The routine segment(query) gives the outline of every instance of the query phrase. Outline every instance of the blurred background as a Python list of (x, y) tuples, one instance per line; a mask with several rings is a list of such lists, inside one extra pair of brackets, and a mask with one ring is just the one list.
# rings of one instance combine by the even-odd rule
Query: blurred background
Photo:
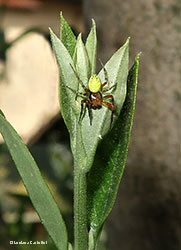
[[(104, 63), (126, 41), (127, 37), (131, 36), (130, 59), (130, 68), (137, 53), (142, 51), (140, 67), (139, 83), (134, 124), (126, 168), (123, 177), (117, 201), (104, 229), (100, 249), (104, 250), (181, 250), (181, 149), (180, 145), (181, 137), (181, 0), (151, 0), (147, 1), (95, 0), (0, 0), (0, 107), (8, 119), (28, 145), (57, 200), (69, 229), (69, 240), (72, 241), (72, 225), (73, 221), (72, 208), (73, 198), (72, 157), (70, 151), (68, 133), (60, 114), (58, 100), (58, 73), (56, 61), (50, 43), (48, 27), (51, 27), (59, 36), (59, 14), (61, 10), (64, 16), (76, 34), (81, 31), (86, 36), (91, 26), (91, 17), (97, 22), (98, 43), (98, 55)], [(29, 199), (15, 167), (3, 142), (0, 137), (0, 250), (40, 249), (51, 250), (54, 246), (43, 227)], [(32, 246), (10, 245), (9, 240), (22, 241), (48, 240), (48, 245)]]

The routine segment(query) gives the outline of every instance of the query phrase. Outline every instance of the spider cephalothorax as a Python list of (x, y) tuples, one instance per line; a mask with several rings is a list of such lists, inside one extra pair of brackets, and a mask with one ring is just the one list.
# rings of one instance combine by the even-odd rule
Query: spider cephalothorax
[[(76, 98), (77, 100), (77, 96), (79, 96), (83, 98), (83, 100), (81, 100), (81, 109), (79, 121), (80, 121), (83, 115), (84, 105), (87, 107), (90, 120), (90, 125), (92, 125), (92, 120), (93, 118), (92, 113), (92, 109), (100, 109), (103, 105), (107, 107), (112, 110), (111, 117), (111, 121), (110, 126), (112, 125), (114, 112), (116, 107), (114, 104), (114, 99), (113, 95), (106, 93), (110, 90), (116, 87), (116, 84), (110, 87), (104, 88), (105, 85), (108, 84), (108, 78), (106, 69), (103, 66), (105, 77), (105, 82), (103, 83), (102, 84), (98, 76), (96, 75), (91, 76), (88, 83), (88, 87), (85, 86), (78, 75), (72, 67), (73, 70), (77, 78), (85, 92), (84, 93), (77, 91), (74, 90), (69, 87), (68, 88), (76, 94), (75, 100)], [(106, 101), (111, 99), (111, 102)]]

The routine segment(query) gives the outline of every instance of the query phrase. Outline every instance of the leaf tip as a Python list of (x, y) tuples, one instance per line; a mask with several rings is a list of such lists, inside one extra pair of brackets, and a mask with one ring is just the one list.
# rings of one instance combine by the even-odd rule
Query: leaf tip
[(48, 27), (50, 34), (54, 33), (52, 32), (54, 31), (50, 28), (52, 27)]
[(126, 45), (128, 46), (130, 41), (130, 37), (128, 37), (125, 44)]
[(60, 11), (60, 20), (61, 26), (65, 23), (67, 23), (63, 15), (62, 11)]
[(139, 59), (142, 53), (141, 51), (137, 54), (136, 59), (136, 60), (140, 60)]
[(83, 38), (82, 37), (82, 33), (79, 33), (78, 38), (79, 39)]
[(139, 52), (136, 56), (135, 61), (136, 65), (139, 66), (139, 60), (142, 53), (143, 52)]
[[(55, 34), (53, 30), (49, 27), (50, 34), (51, 40), (57, 40), (55, 39), (60, 40)], [(53, 42), (52, 43), (53, 45)]]
[(5, 119), (5, 116), (1, 109), (0, 110), (0, 115), (2, 115)]
[(80, 43), (82, 43), (82, 33), (79, 33), (78, 37), (77, 38), (77, 44)]
[[(52, 29), (50, 27), (47, 29), (49, 29), (51, 41), (53, 41), (53, 39), (55, 35)], [(52, 42), (52, 44), (53, 44), (53, 43)]]
[(92, 27), (96, 27), (96, 23), (94, 19), (92, 17), (91, 21), (92, 19)]

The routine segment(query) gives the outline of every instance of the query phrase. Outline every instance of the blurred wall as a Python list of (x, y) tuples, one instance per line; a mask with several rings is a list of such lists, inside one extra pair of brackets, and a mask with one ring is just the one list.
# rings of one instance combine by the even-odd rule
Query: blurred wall
[[(23, 139), (26, 144), (37, 140), (52, 124), (55, 120), (59, 118), (58, 85), (58, 68), (49, 42), (44, 38), (49, 36), (49, 27), (51, 27), (58, 36), (59, 34), (60, 25), (59, 16), (61, 10), (66, 19), (76, 31), (84, 31), (81, 4), (78, 0), (70, 1), (20, 1), (16, 0), (14, 1), (3, 1), (6, 6), (2, 7), (2, 3), (0, 0), (0, 32), (3, 32), (6, 42), (12, 43), (12, 47), (8, 48), (5, 54), (5, 60), (1, 60), (1, 52), (0, 55), (0, 107), (10, 122)], [(39, 33), (31, 32), (21, 37), (21, 33), (33, 28), (40, 30)], [(0, 38), (0, 53), (1, 51), (1, 36)], [(0, 142), (3, 140), (0, 134)]]
[(129, 35), (131, 38), (130, 59), (131, 63), (138, 52), (142, 50), (138, 91), (134, 124), (131, 143), (125, 173), (120, 188), (119, 196), (115, 206), (107, 224), (108, 238), (111, 250), (117, 250), (121, 249), (128, 250), (172, 250), (176, 250), (181, 249), (181, 183), (180, 179), (181, 173), (181, 159), (180, 152), (181, 130), (181, 89), (180, 85), (181, 79), (181, 24), (180, 20), (181, 8), (181, 0), (152, 0), (148, 1), (140, 0), (136, 1), (132, 0), (125, 1), (115, 0), (110, 1), (102, 0), (85, 0), (84, 4), (85, 22), (88, 30), (91, 24), (90, 20), (92, 17), (96, 20), (98, 33), (99, 53), (100, 58), (105, 62), (125, 41)]

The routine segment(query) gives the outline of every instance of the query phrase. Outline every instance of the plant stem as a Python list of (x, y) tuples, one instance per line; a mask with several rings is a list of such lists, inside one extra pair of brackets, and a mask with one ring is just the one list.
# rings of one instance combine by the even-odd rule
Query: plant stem
[(87, 206), (86, 202), (87, 198), (87, 191), (86, 174), (84, 170), (79, 166), (78, 165), (77, 167), (75, 162), (74, 177), (74, 232), (75, 250), (87, 250), (88, 242), (87, 218)]

